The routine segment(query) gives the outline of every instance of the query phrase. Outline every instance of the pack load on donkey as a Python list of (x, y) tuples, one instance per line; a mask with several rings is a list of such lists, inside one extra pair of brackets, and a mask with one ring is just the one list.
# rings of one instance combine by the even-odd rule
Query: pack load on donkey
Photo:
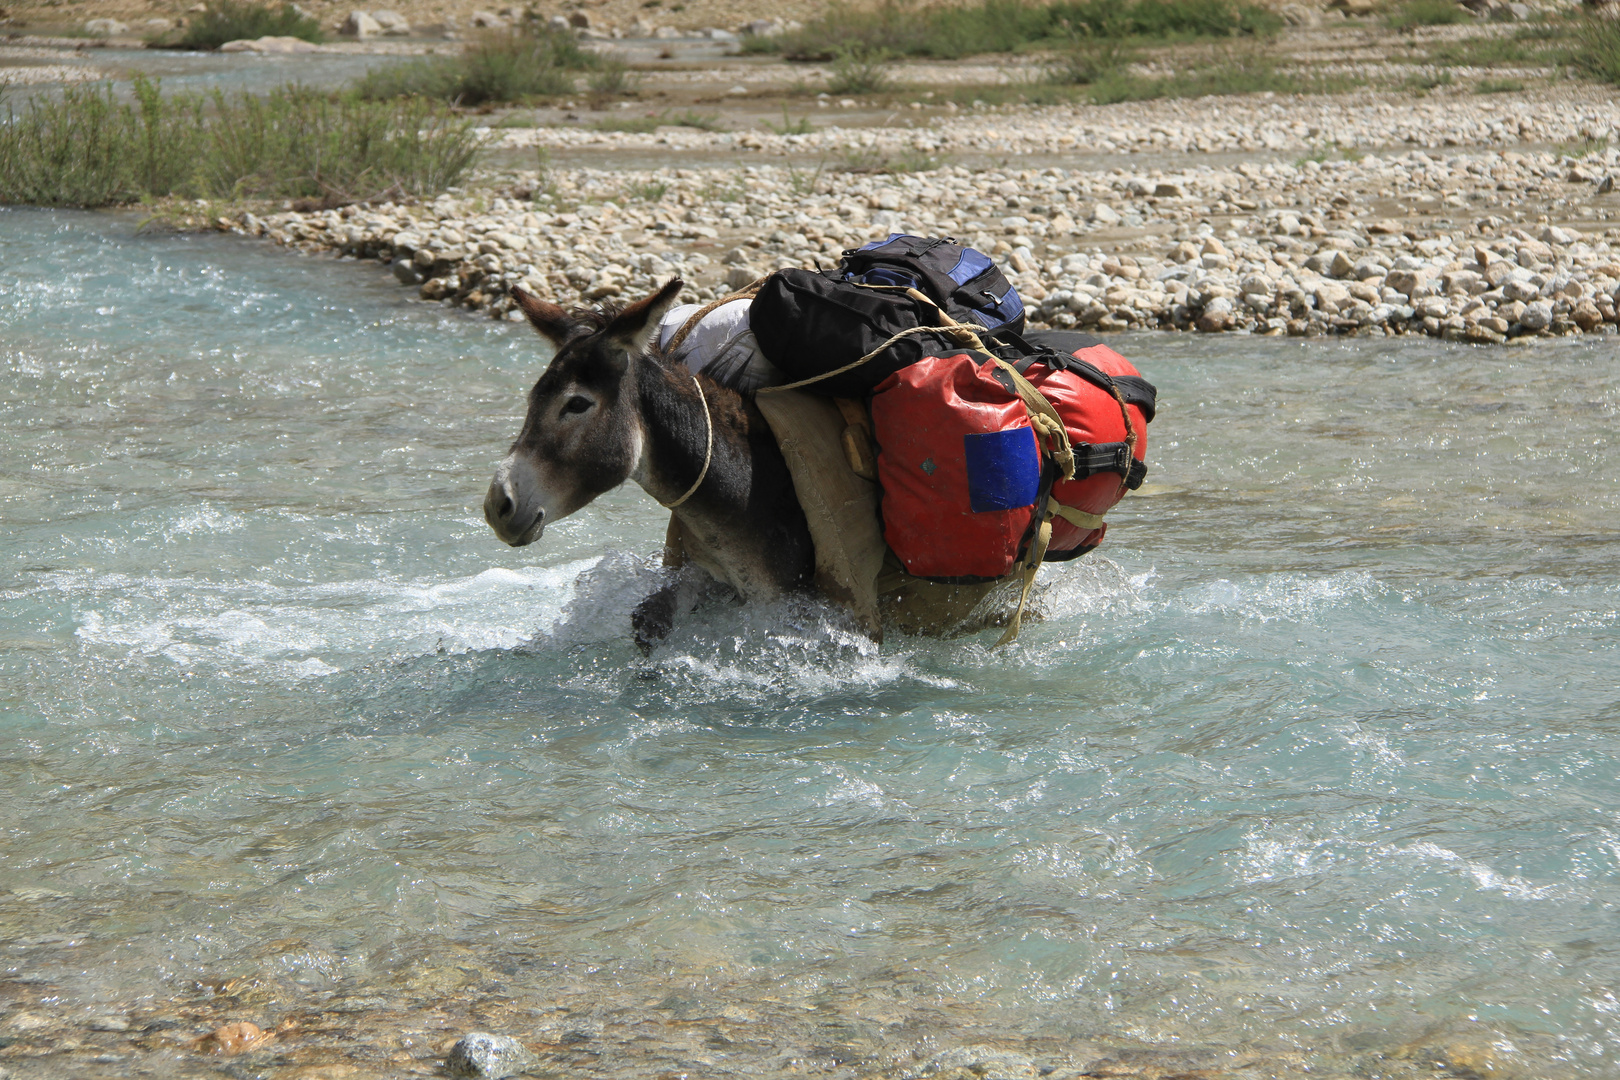
[(658, 337), (666, 356), (752, 395), (780, 443), (816, 546), (817, 584), (855, 611), (875, 637), (885, 614), (907, 629), (943, 631), (965, 624), (969, 613), (1000, 580), (1022, 578), (1022, 589), (1002, 642), (1014, 638), (1039, 564), (1074, 558), (1095, 548), (1106, 534), (1105, 514), (1146, 475), (1146, 427), (1155, 414), (1155, 390), (1127, 360), (1088, 334), (1059, 332), (1022, 334), (1025, 312), (1016, 291), (990, 259), (951, 240), (895, 234), (849, 252), (833, 271), (781, 270), (741, 294), (702, 308), (690, 305), (666, 313)]

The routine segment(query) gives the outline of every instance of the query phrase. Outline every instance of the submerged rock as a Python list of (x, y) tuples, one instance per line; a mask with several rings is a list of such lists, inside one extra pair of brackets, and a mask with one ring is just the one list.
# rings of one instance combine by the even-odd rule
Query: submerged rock
[(200, 1051), (232, 1056), (257, 1047), (275, 1038), (274, 1033), (265, 1031), (253, 1022), (243, 1021), (223, 1025), (198, 1040), (196, 1045)]
[(458, 1041), (451, 1049), (446, 1060), (446, 1070), (453, 1076), (496, 1080), (521, 1073), (538, 1063), (538, 1057), (514, 1038), (486, 1033), (471, 1033)]
[(1039, 1071), (1033, 1060), (1024, 1055), (985, 1045), (971, 1045), (943, 1051), (931, 1057), (922, 1071), (907, 1074), (912, 1077), (923, 1078), (945, 1075), (971, 1077), (977, 1080), (1036, 1080)]

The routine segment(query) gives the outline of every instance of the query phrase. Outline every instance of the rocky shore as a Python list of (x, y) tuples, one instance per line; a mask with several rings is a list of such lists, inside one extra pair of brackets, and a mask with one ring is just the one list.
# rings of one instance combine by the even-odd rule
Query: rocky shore
[[(635, 169), (580, 167), (483, 175), (471, 188), (427, 202), (219, 219), (218, 226), (298, 247), (384, 262), (423, 299), (516, 319), (509, 292), (516, 284), (565, 306), (641, 294), (677, 274), (690, 282), (689, 298), (713, 298), (778, 267), (831, 265), (844, 249), (895, 231), (951, 235), (996, 256), (1024, 296), (1034, 325), (1253, 332), (1266, 334), (1413, 333), (1482, 343), (1557, 333), (1615, 333), (1620, 287), (1620, 195), (1613, 194), (1620, 161), (1607, 127), (1574, 153), (1529, 148), (1383, 149), (1357, 157), (1270, 155), (1218, 166), (1185, 144), (1225, 148), (1227, 136), (1267, 139), (1255, 117), (1273, 108), (1294, 145), (1327, 131), (1296, 117), (1328, 107), (1317, 99), (1272, 102), (1207, 100), (1120, 108), (1112, 122), (1136, 139), (1161, 135), (1183, 152), (1157, 168), (1019, 167), (971, 168), (950, 165), (898, 173), (775, 163)], [(986, 110), (969, 124), (1056, 154), (1070, 139), (1076, 157), (1099, 149), (1068, 110)], [(1504, 102), (1492, 127), (1474, 128), (1471, 142), (1489, 142), (1536, 112), (1533, 101)], [(1574, 107), (1537, 113), (1536, 131), (1575, 124), (1582, 113)], [(1592, 97), (1584, 131), (1616, 123), (1615, 104)], [(1399, 102), (1362, 103), (1358, 146), (1376, 117)], [(1473, 101), (1451, 109), (1453, 126), (1476, 123)], [(1199, 134), (1180, 130), (1195, 109), (1213, 118)], [(1444, 138), (1448, 114), (1440, 103), (1427, 131)], [(948, 122), (930, 126), (923, 138), (949, 139)], [(880, 144), (893, 130), (857, 132)], [(660, 129), (651, 139), (683, 137), (678, 129)], [(1341, 104), (1338, 121), (1359, 113)]]
[[(855, 108), (859, 101), (825, 94), (805, 108), (834, 123), (805, 133), (787, 134), (769, 130), (709, 131), (669, 126), (646, 134), (560, 126), (506, 129), (491, 134), (495, 145), (510, 148), (538, 146), (559, 150), (739, 153), (749, 156), (817, 156), (862, 152), (895, 155), (987, 154), (1047, 157), (1080, 154), (1272, 154), (1390, 152), (1388, 148), (1500, 148), (1607, 140), (1620, 144), (1620, 98), (1601, 88), (1576, 85), (1529, 94), (1483, 96), (1469, 93), (1419, 98), (1398, 94), (1316, 95), (1205, 98), (1039, 108), (962, 108), (953, 102), (935, 105), (926, 99), (894, 111), (886, 126), (837, 127), (838, 107)], [(913, 83), (949, 85), (961, 65), (917, 65), (902, 67), (899, 77)], [(777, 68), (762, 68), (737, 74), (738, 88), (785, 78)], [(824, 70), (811, 65), (788, 73), (815, 82)], [(974, 81), (990, 82), (988, 70)]]

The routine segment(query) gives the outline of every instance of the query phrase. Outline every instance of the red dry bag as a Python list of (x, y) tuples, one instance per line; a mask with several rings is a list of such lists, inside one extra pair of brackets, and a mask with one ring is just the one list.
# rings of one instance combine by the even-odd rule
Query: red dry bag
[(1107, 528), (1100, 516), (1141, 483), (1145, 470), (1146, 426), (1153, 414), (1153, 389), (1129, 362), (1104, 345), (1092, 344), (1067, 354), (1044, 350), (1012, 364), (978, 351), (926, 358), (886, 377), (876, 388), (871, 404), (885, 540), (910, 574), (933, 579), (982, 580), (1007, 576), (1027, 553), (1045, 521), (1053, 523), (1042, 557), (1055, 560), (1076, 557), (1100, 543)]

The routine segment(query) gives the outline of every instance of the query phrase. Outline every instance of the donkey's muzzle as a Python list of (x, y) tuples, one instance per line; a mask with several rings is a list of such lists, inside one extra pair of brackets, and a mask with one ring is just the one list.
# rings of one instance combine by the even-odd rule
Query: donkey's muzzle
[(540, 507), (525, 510), (510, 479), (498, 476), (489, 488), (484, 501), (484, 513), (487, 522), (500, 539), (512, 546), (523, 546), (540, 538), (544, 528), (544, 509)]

